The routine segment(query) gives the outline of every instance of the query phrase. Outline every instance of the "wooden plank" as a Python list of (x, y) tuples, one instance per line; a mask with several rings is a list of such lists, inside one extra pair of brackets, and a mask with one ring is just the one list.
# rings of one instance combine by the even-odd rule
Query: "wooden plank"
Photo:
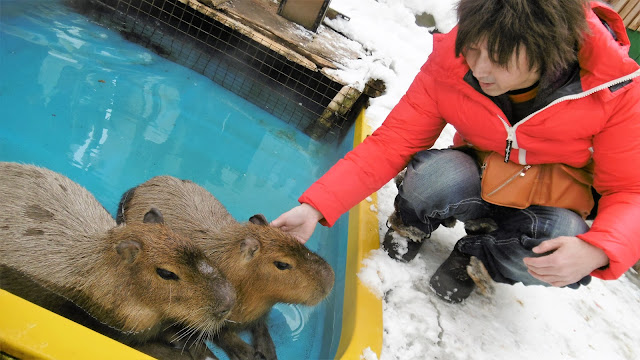
[(224, 3), (228, 1), (229, 0), (198, 0), (202, 3), (211, 7), (217, 7)]
[(635, 17), (636, 18), (632, 20), (629, 25), (628, 28), (635, 31), (640, 31), (640, 13), (639, 15)]
[(638, 2), (624, 19), (625, 25), (629, 28), (633, 30), (637, 30), (640, 25), (640, 2)]
[(327, 27), (321, 27), (318, 32), (314, 33), (291, 21), (277, 14), (278, 4), (270, 0), (230, 0), (217, 8), (227, 16), (245, 24), (257, 32), (281, 44), (314, 62), (320, 68), (336, 69), (341, 66), (346, 66), (349, 61), (360, 57), (360, 52), (353, 50), (362, 46)]
[[(347, 38), (328, 27), (323, 27), (316, 33), (309, 31), (277, 14), (278, 4), (270, 0), (177, 0), (226, 25), (263, 44), (292, 60), (309, 69), (316, 71), (320, 69), (336, 69), (346, 65), (349, 61), (360, 57), (362, 45)], [(345, 85), (345, 81), (341, 79), (340, 83)]]
[(640, 1), (636, 0), (609, 0), (608, 2), (615, 11), (620, 15), (623, 20), (626, 27), (632, 30), (637, 31), (640, 27)]
[[(632, 12), (636, 6), (640, 5), (637, 1), (631, 2), (633, 1), (627, 1), (625, 5), (622, 8), (619, 13), (623, 20), (625, 20)], [(626, 20), (625, 23), (626, 25)]]
[(311, 70), (316, 71), (317, 67), (316, 64), (298, 53), (258, 33), (248, 26), (221, 13), (195, 0), (177, 0), (206, 15), (235, 30), (245, 35), (275, 51), (289, 60), (293, 61)]
[(621, 9), (622, 9), (627, 2), (629, 0), (610, 0), (609, 3), (615, 11), (619, 14)]

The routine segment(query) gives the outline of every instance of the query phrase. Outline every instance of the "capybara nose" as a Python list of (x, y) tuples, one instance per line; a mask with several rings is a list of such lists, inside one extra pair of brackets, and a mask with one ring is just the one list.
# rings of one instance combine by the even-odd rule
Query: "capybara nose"
[(231, 311), (232, 307), (233, 306), (225, 306), (227, 307), (219, 308), (216, 314), (217, 317), (220, 318), (224, 318), (228, 317)]
[(236, 300), (236, 294), (234, 288), (228, 283), (219, 287), (219, 302), (215, 309), (215, 315), (220, 318), (224, 318), (228, 317), (231, 311), (235, 304)]
[(335, 274), (332, 268), (328, 265), (321, 267), (320, 274), (321, 274), (320, 278), (323, 284), (323, 288), (325, 289), (327, 295), (330, 292), (333, 287), (335, 280)]

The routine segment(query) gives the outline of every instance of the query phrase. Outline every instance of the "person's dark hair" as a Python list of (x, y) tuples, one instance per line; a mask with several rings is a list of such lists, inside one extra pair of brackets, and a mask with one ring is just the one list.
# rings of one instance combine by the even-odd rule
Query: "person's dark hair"
[(486, 39), (490, 60), (501, 66), (506, 66), (514, 52), (518, 55), (523, 45), (531, 68), (538, 67), (543, 75), (552, 76), (566, 69), (577, 60), (577, 47), (581, 44), (584, 34), (588, 29), (585, 14), (586, 0), (460, 0), (457, 8), (458, 22), (458, 30), (455, 47), (456, 56), (463, 54), (467, 48)]

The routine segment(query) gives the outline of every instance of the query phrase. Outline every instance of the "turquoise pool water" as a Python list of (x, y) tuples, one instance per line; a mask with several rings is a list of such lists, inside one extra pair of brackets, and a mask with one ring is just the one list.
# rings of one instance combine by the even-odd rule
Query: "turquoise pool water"
[[(299, 131), (198, 74), (164, 59), (144, 48), (127, 42), (118, 34), (72, 12), (56, 1), (14, 1), (0, 0), (0, 160), (30, 163), (46, 167), (63, 174), (87, 188), (113, 214), (124, 191), (156, 175), (167, 174), (195, 181), (214, 193), (238, 220), (244, 221), (256, 213), (263, 213), (270, 220), (297, 204), (298, 195), (351, 147), (350, 140), (340, 144), (324, 144), (310, 139)], [(336, 284), (329, 298), (316, 307), (279, 304), (270, 312), (269, 325), (280, 359), (327, 359), (335, 356), (340, 336), (347, 236), (346, 216), (331, 229), (319, 227), (307, 246), (328, 260), (336, 272)], [(227, 358), (217, 349), (216, 354), (222, 359)]]

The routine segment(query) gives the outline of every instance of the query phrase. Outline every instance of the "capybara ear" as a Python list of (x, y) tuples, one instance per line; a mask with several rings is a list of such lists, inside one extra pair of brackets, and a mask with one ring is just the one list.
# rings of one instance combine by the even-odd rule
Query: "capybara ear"
[(255, 215), (254, 215), (248, 220), (252, 223), (258, 225), (262, 225), (266, 226), (269, 225), (269, 224), (266, 218), (263, 214), (257, 214)]
[(137, 241), (129, 240), (122, 240), (116, 247), (116, 251), (124, 261), (128, 263), (132, 263), (136, 258), (138, 254), (141, 249), (141, 245)]
[(122, 196), (118, 206), (116, 217), (116, 223), (119, 225), (125, 223), (125, 210), (129, 205), (129, 203), (133, 197), (133, 196), (136, 189), (135, 187), (126, 191)]
[(246, 238), (241, 241), (240, 246), (240, 250), (243, 257), (245, 261), (249, 261), (256, 256), (260, 249), (260, 243), (258, 240), (251, 238)]
[(156, 208), (152, 208), (144, 215), (143, 222), (146, 223), (151, 223), (164, 224), (164, 221), (162, 213)]

